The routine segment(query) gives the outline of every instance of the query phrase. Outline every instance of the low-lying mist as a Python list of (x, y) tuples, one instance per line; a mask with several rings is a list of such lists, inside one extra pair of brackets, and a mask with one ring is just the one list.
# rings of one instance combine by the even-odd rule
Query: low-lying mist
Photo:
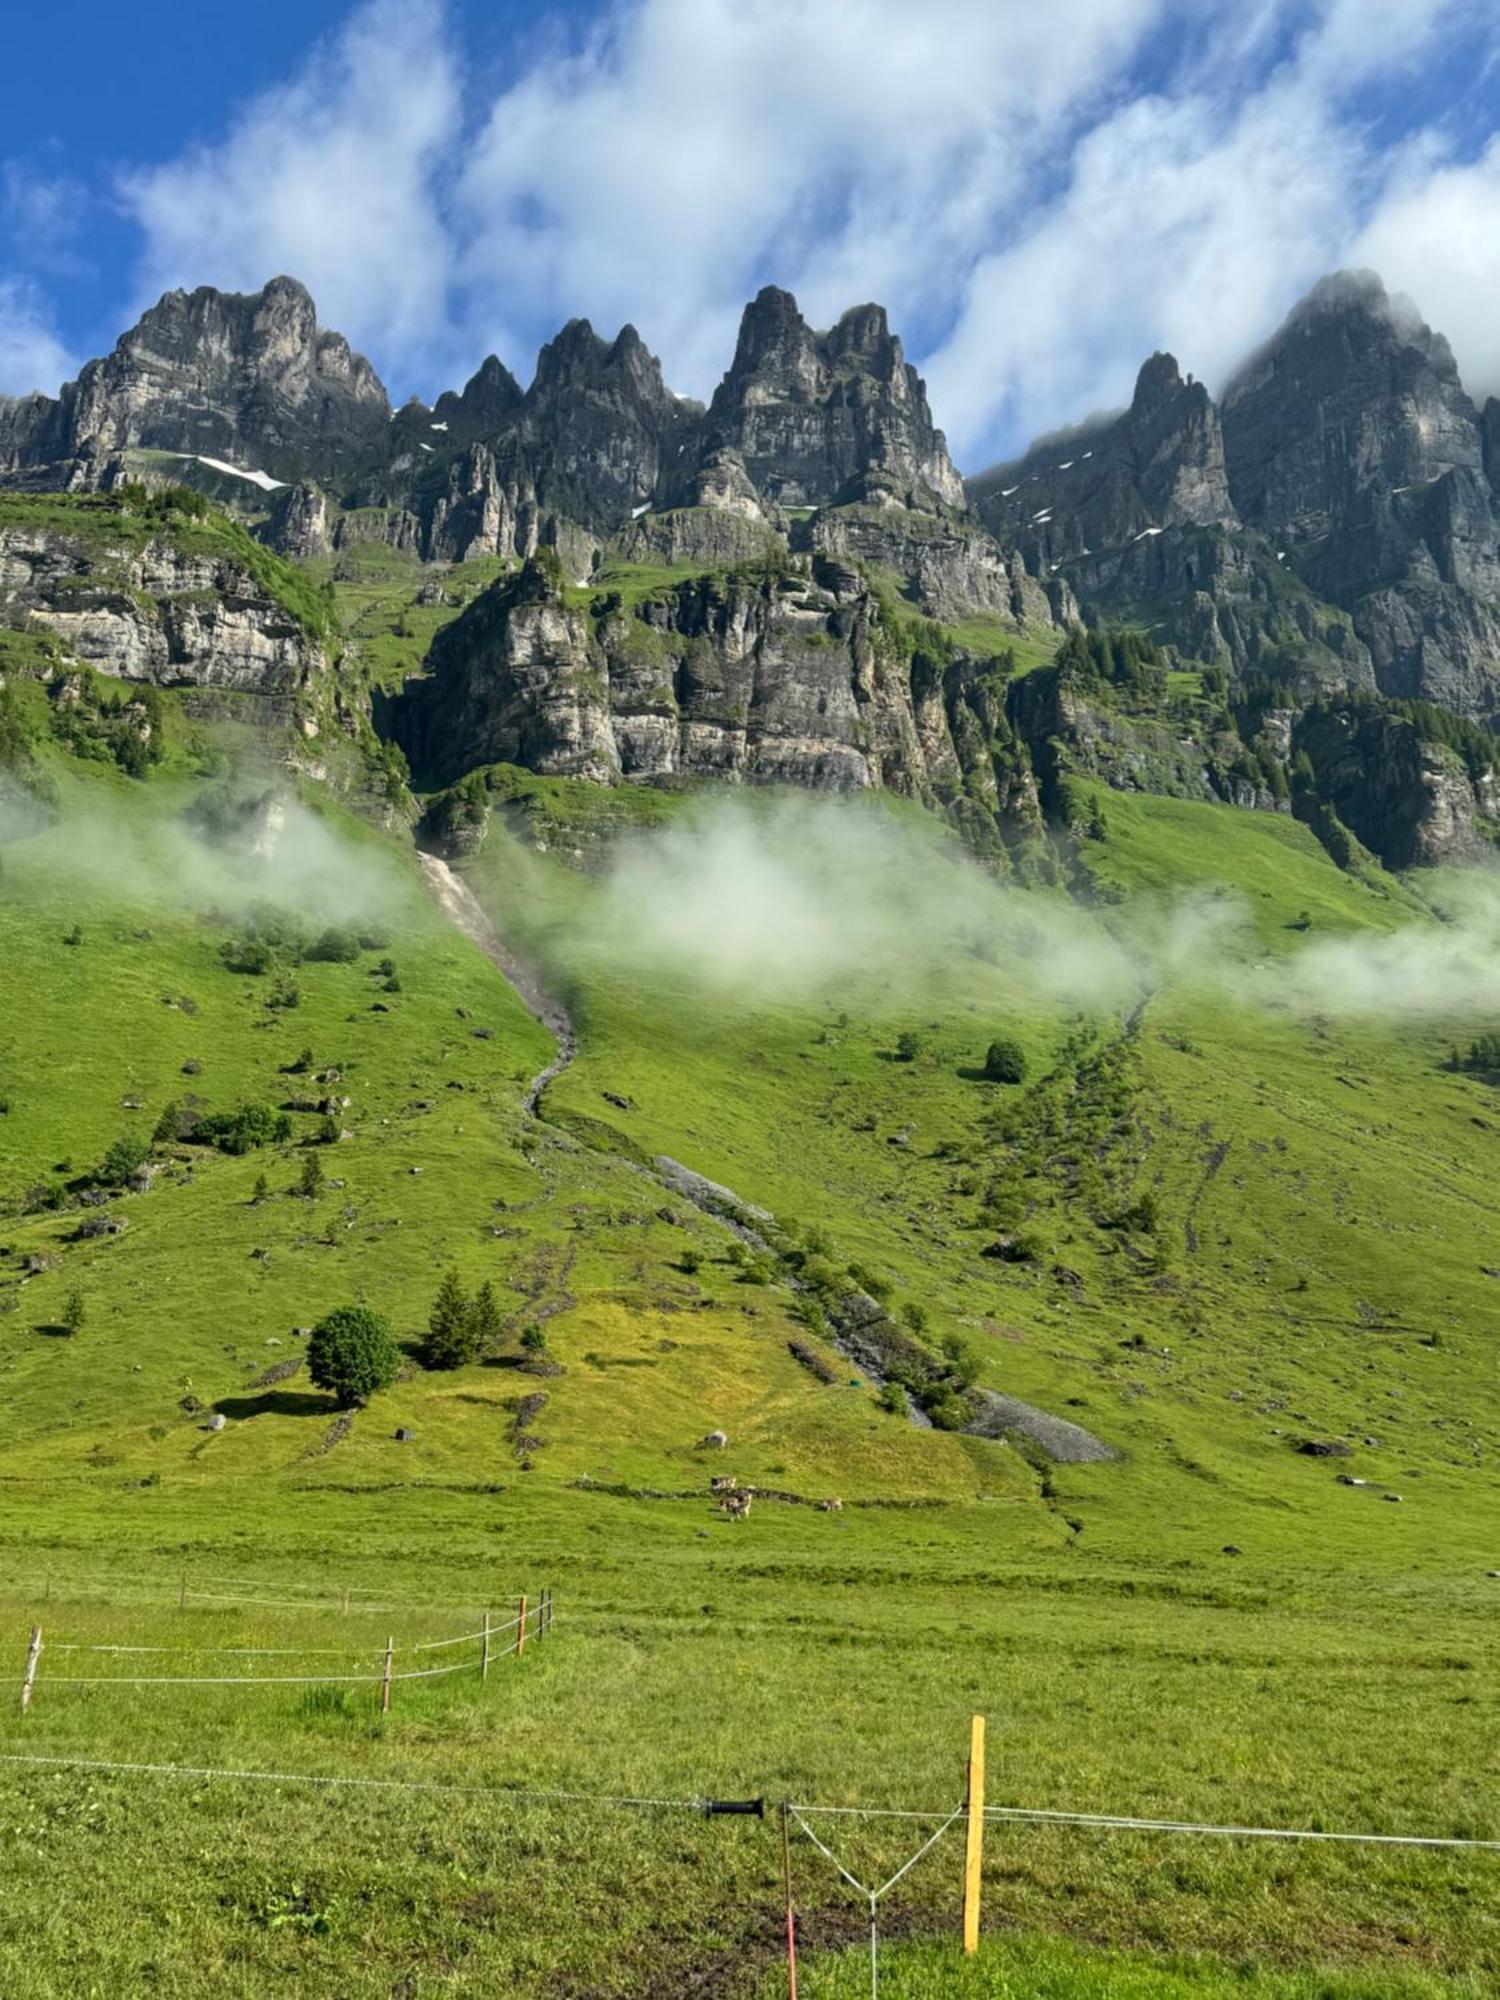
[(56, 886), (132, 906), (192, 913), (241, 911), (257, 903), (275, 904), (314, 922), (358, 922), (393, 916), (413, 893), (389, 858), (337, 829), (282, 786), (228, 786), (207, 791), (185, 812), (173, 814), (92, 800), (83, 810), (72, 808), (44, 824), (33, 809), (13, 814), (14, 824), (0, 826), (0, 839), (17, 870)]
[(939, 829), (868, 801), (809, 797), (787, 800), (716, 799), (618, 850), (587, 910), (588, 947), (610, 965), (645, 979), (668, 979), (755, 1007), (798, 998), (830, 1001), (857, 988), (860, 1004), (904, 1005), (947, 986), (976, 961), (991, 968), (1021, 1001), (1063, 1011), (1121, 1011), (1164, 986), (1308, 1014), (1445, 1019), (1493, 1013), (1500, 1004), (1500, 881), (1477, 874), (1456, 890), (1446, 882), (1447, 921), (1413, 919), (1392, 932), (1286, 933), (1272, 946), (1257, 932), (1247, 903), (1232, 890), (1208, 888), (1085, 908), (1059, 890), (1020, 888), (994, 880)]

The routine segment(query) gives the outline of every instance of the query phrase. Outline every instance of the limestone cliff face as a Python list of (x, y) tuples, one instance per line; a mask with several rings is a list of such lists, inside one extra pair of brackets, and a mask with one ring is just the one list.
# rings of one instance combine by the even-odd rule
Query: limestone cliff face
[(1500, 791), (1493, 769), (1470, 771), (1452, 750), (1423, 740), (1410, 720), (1366, 704), (1316, 706), (1297, 722), (1294, 741), (1312, 759), (1319, 793), (1363, 843), (1394, 868), (1474, 862), (1492, 850), (1489, 837), (1500, 817)]
[(925, 799), (966, 790), (983, 799), (1017, 799), (1010, 764), (993, 762), (994, 731), (1003, 729), (1003, 699), (984, 660), (964, 655), (918, 663), (894, 639), (861, 576), (843, 564), (819, 559), (766, 571), (699, 575), (631, 607), (607, 595), (579, 603), (541, 561), (488, 591), (434, 642), (425, 678), (409, 682), (394, 719), (398, 738), (424, 781), (444, 785), (491, 761), (604, 782), (710, 778), (852, 790), (884, 785)]
[(185, 553), (164, 535), (139, 546), (101, 547), (97, 538), (0, 524), (0, 617), (8, 624), (40, 628), (55, 633), (72, 659), (118, 679), (223, 688), (289, 700), (310, 687), (328, 668), (327, 656), (292, 613), (242, 565), (227, 557)]
[(1420, 696), (1488, 721), (1500, 716), (1500, 511), (1487, 467), (1487, 429), (1464, 392), (1449, 347), (1404, 302), (1389, 299), (1377, 278), (1365, 273), (1344, 275), (1321, 284), (1225, 393), (1225, 433), (1232, 487), (1244, 518), (1275, 531), (1290, 566), (1320, 595), (1345, 608), (1372, 660), (1378, 687), (1391, 696)]
[(1390, 299), (1374, 273), (1341, 273), (1320, 283), (1225, 390), (1223, 420), (1231, 487), (1242, 518), (1301, 538), (1328, 533), (1346, 522), (1365, 500), (1426, 484), (1455, 469), (1478, 470), (1483, 465), (1479, 426), (1446, 341), (1427, 327), (1408, 304)]

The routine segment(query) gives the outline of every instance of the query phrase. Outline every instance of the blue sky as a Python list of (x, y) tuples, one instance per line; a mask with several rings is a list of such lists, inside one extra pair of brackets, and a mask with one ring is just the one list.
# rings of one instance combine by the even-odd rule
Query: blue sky
[(1216, 385), (1320, 273), (1343, 263), (1373, 264), (1450, 336), (1472, 392), (1500, 391), (1500, 10), (1489, 0), (1006, 0), (649, 0), (517, 6), (503, 0), (259, 0), (253, 10), (166, 0), (74, 0), (64, 55), (45, 10), (27, 9), (6, 25), (9, 76), (61, 81), (11, 92), (0, 140), (0, 391), (51, 390), (170, 285), (254, 288), (282, 270), (307, 282), (324, 318), (371, 355), (397, 399), (461, 382), (491, 348), (527, 380), (538, 344), (576, 313), (609, 332), (632, 319), (683, 392), (705, 395), (728, 360), (742, 302), (768, 279), (790, 286), (816, 324), (870, 296), (888, 304), (962, 464), (974, 468), (1045, 429), (1126, 397), (1138, 362), (1159, 345)]

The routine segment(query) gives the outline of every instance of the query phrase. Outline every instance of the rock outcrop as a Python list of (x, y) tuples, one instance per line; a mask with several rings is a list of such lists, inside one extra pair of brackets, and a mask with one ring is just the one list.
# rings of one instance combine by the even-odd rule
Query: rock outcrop
[(1007, 811), (1018, 826), (1038, 816), (1028, 767), (1008, 754), (1003, 674), (977, 653), (915, 660), (856, 571), (823, 558), (784, 562), (779, 568), (695, 576), (630, 606), (606, 592), (589, 601), (564, 587), (556, 566), (540, 559), (484, 593), (434, 642), (425, 677), (408, 682), (394, 719), (396, 733), (422, 782), (443, 785), (484, 764), (503, 763), (602, 782), (712, 778), (846, 790), (883, 786), (929, 800), (968, 797), (990, 811)]
[(12, 626), (47, 631), (60, 640), (66, 660), (122, 680), (229, 689), (278, 699), (285, 711), (328, 670), (327, 652), (289, 603), (233, 551), (213, 552), (184, 547), (169, 531), (112, 534), (92, 518), (78, 529), (10, 523), (0, 513), (0, 620)]

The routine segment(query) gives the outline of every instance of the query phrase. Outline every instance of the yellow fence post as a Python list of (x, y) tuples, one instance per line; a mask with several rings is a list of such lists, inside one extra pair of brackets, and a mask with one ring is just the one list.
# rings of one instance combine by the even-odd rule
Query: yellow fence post
[(388, 1639), (385, 1655), (382, 1685), (381, 1706), (382, 1713), (388, 1712), (390, 1707), (394, 1646), (393, 1634)]
[(487, 1609), (483, 1616), (481, 1667), (481, 1680), (487, 1679), (490, 1661), (491, 1615)]
[(985, 1751), (985, 1718), (977, 1714), (972, 1720), (967, 1789), (967, 1821), (963, 1915), (963, 1948), (966, 1954), (976, 1953), (979, 1943), (985, 1791), (984, 1759)]
[(518, 1658), (524, 1654), (527, 1634), (527, 1600), (524, 1594), (519, 1598), (518, 1621), (518, 1637), (515, 1649)]

